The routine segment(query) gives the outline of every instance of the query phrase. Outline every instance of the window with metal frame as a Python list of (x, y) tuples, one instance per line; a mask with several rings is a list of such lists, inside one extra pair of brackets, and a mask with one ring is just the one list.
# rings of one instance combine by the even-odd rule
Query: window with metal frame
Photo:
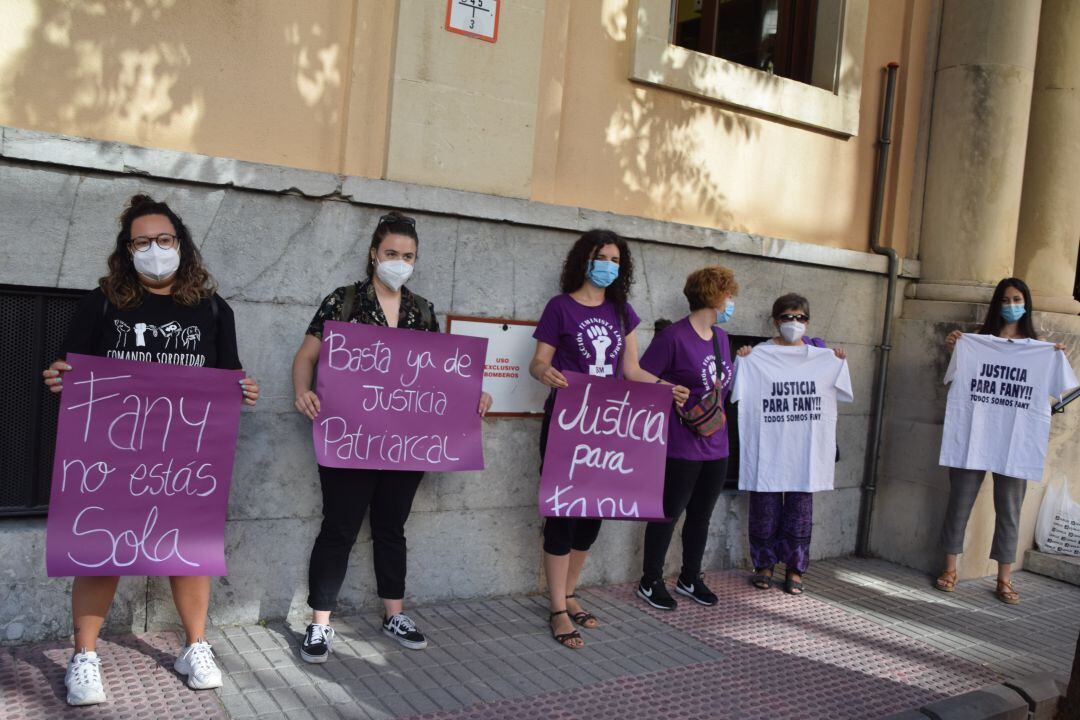
[(51, 480), (59, 397), (45, 389), (40, 371), (59, 356), (64, 336), (84, 291), (7, 285), (0, 284), (0, 390), (4, 401), (0, 406), (0, 516), (23, 516), (44, 515), (47, 510)]

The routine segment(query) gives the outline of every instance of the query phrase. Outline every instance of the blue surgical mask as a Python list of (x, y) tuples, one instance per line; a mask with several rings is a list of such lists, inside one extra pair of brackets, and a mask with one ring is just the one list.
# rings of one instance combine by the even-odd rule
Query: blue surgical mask
[(601, 288), (605, 288), (615, 281), (619, 273), (619, 265), (613, 261), (603, 260), (592, 260), (587, 275), (588, 279), (595, 285)]
[(1024, 316), (1026, 312), (1026, 306), (1019, 304), (1005, 304), (1001, 306), (1001, 314), (1007, 323), (1012, 323), (1016, 322)]
[(733, 301), (729, 299), (723, 311), (718, 311), (716, 322), (719, 324), (725, 323), (729, 321), (733, 315), (735, 305)]

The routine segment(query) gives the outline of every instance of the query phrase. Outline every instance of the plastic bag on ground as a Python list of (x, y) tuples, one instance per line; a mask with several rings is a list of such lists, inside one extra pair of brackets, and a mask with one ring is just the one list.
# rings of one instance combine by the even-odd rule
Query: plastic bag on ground
[(1063, 481), (1056, 483), (1048, 484), (1036, 522), (1035, 537), (1038, 548), (1043, 552), (1075, 556), (1080, 556), (1080, 504), (1073, 501), (1069, 494), (1067, 482)]

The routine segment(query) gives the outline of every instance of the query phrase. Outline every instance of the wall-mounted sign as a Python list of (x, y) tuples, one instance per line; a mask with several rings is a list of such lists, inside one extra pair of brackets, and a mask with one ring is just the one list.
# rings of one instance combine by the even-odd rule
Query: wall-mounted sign
[(497, 42), (501, 0), (447, 0), (447, 8), (445, 24), (445, 29), (452, 32), (493, 43)]
[(488, 341), (483, 382), (483, 389), (493, 397), (493, 404), (488, 415), (514, 416), (541, 415), (549, 389), (531, 377), (528, 368), (536, 347), (536, 341), (531, 337), (537, 323), (528, 321), (456, 316), (448, 316), (446, 329), (450, 333), (484, 338)]

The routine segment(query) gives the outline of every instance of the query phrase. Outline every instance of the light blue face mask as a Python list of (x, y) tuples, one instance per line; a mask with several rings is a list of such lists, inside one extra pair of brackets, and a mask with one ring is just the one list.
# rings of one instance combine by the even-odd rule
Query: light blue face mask
[(1024, 316), (1026, 312), (1026, 308), (1025, 305), (1017, 304), (1003, 304), (1000, 311), (1003, 318), (1007, 323), (1012, 323), (1016, 322)]
[(592, 260), (587, 275), (588, 279), (595, 285), (601, 288), (605, 288), (615, 281), (619, 273), (619, 265), (613, 261), (603, 260)]
[(725, 307), (723, 311), (718, 311), (716, 323), (721, 324), (729, 321), (733, 315), (735, 305), (732, 299), (728, 299)]

